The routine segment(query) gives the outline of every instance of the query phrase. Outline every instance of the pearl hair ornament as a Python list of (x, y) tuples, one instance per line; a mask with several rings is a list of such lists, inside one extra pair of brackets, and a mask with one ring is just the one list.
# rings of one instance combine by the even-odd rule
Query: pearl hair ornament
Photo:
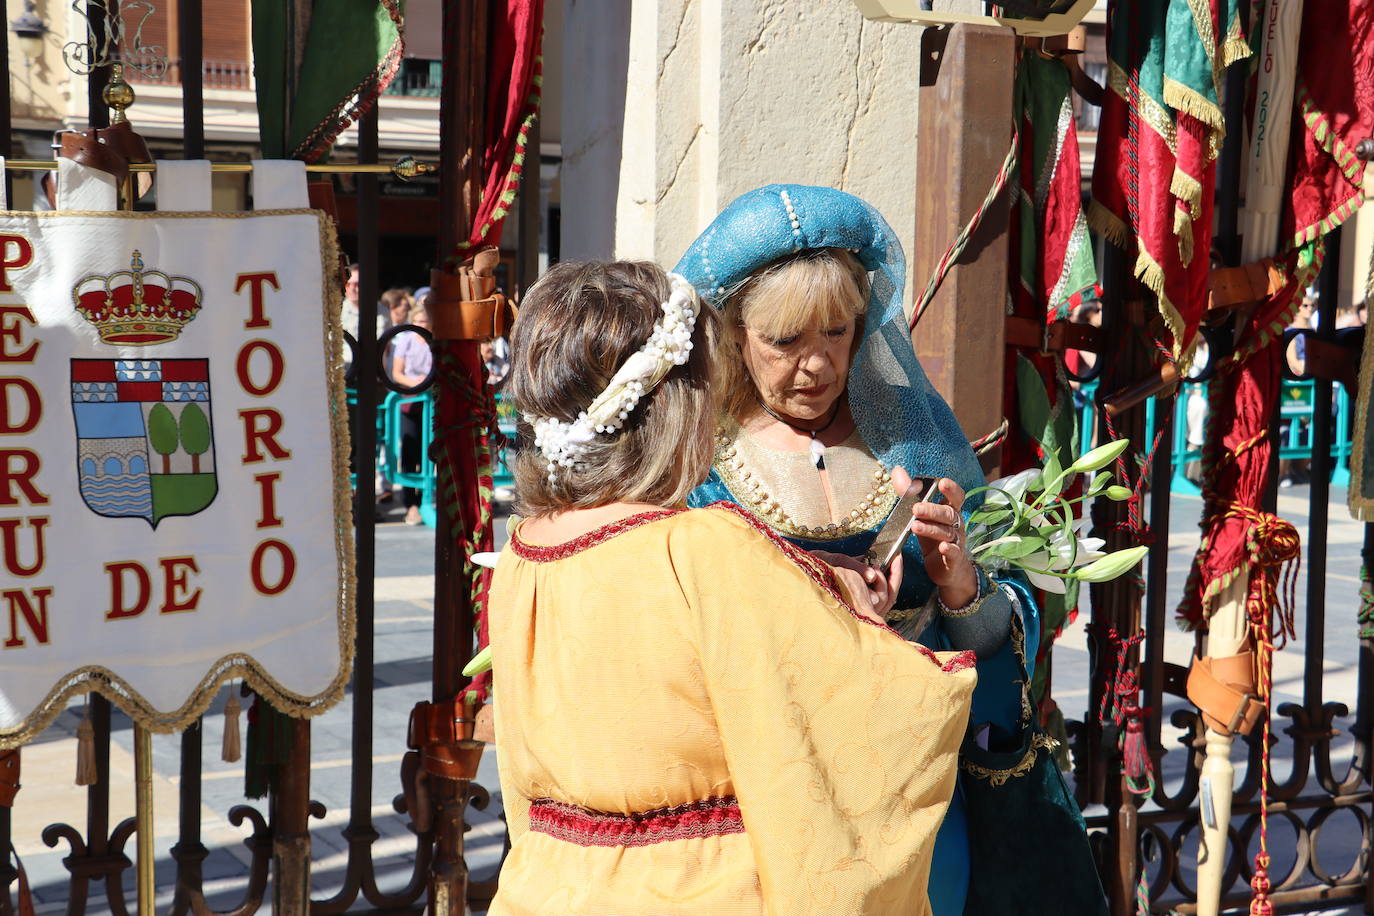
[(570, 423), (554, 418), (528, 416), (535, 435), (535, 444), (547, 460), (548, 480), (554, 483), (559, 467), (571, 468), (578, 464), (597, 434), (611, 434), (620, 430), (642, 397), (659, 383), (673, 367), (686, 364), (693, 346), (692, 337), (700, 307), (695, 290), (682, 276), (672, 272), (669, 276), (672, 291), (668, 300), (660, 305), (663, 313), (656, 322), (646, 343), (626, 360), (599, 396)]

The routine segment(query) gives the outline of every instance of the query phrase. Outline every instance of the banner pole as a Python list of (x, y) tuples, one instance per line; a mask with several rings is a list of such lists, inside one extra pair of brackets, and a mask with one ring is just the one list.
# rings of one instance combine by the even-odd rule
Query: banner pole
[[(437, 173), (438, 166), (433, 163), (417, 160), (410, 156), (404, 156), (391, 163), (373, 163), (305, 164), (306, 173), (319, 174), (389, 174), (403, 181), (419, 176)], [(24, 159), (6, 159), (4, 169), (8, 171), (51, 171), (57, 168), (56, 160)], [(214, 173), (248, 174), (252, 172), (252, 162), (212, 161), (210, 170)], [(136, 162), (127, 164), (128, 171), (136, 173), (155, 173), (157, 166), (156, 162)]]
[[(1245, 207), (1241, 216), (1242, 264), (1253, 263), (1276, 252), (1289, 146), (1299, 34), (1302, 20), (1302, 0), (1269, 0), (1260, 7), (1263, 20), (1252, 25), (1263, 34), (1257, 89), (1256, 123), (1264, 126), (1256, 131), (1248, 152)], [(1230, 850), (1229, 828), (1234, 792), (1235, 767), (1231, 760), (1234, 735), (1207, 728), (1199, 791), (1200, 821), (1197, 874), (1197, 913), (1201, 916), (1217, 916), (1220, 912), (1225, 870)], [(1248, 563), (1242, 563), (1236, 580), (1223, 591), (1217, 609), (1208, 622), (1207, 655), (1212, 659), (1234, 657), (1255, 646), (1251, 637), (1247, 606), (1251, 569)], [(1260, 665), (1270, 664), (1270, 659), (1257, 653), (1255, 658)], [(1261, 798), (1269, 787), (1260, 785)], [(1230, 142), (1243, 142), (1240, 136)], [(1256, 682), (1264, 675), (1258, 671)]]
[(151, 732), (142, 726), (134, 724), (135, 757), (137, 861), (137, 911), (140, 916), (154, 916), (155, 873), (154, 865), (152, 757)]

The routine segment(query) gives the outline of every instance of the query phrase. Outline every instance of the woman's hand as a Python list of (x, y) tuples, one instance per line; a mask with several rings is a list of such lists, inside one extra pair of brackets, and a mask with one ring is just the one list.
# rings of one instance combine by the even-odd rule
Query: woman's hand
[[(979, 584), (976, 569), (966, 550), (966, 533), (963, 526), (962, 509), (965, 493), (958, 483), (946, 478), (940, 478), (937, 485), (945, 502), (920, 502), (914, 506), (911, 531), (918, 537), (927, 573), (940, 592), (941, 600), (947, 608), (964, 608), (976, 598)], [(897, 494), (904, 494), (912, 479), (903, 468), (895, 467), (892, 472), (892, 481)]]
[(812, 555), (832, 568), (843, 589), (854, 602), (856, 611), (877, 623), (884, 623), (895, 602), (902, 575), (902, 560), (900, 556), (891, 565), (885, 576), (882, 571), (869, 566), (857, 558), (823, 551), (813, 551)]

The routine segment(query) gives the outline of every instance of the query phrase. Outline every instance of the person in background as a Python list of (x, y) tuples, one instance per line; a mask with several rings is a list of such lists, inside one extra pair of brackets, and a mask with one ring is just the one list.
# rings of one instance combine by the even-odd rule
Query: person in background
[(1342, 307), (1338, 310), (1335, 322), (1335, 328), (1339, 330), (1347, 328), (1361, 327), (1365, 326), (1367, 319), (1367, 304), (1365, 300), (1347, 307)]
[[(360, 264), (353, 263), (347, 268), (343, 300), (341, 306), (341, 322), (343, 331), (356, 341), (359, 327), (359, 308), (358, 303), (360, 287)], [(345, 370), (351, 365), (353, 352), (345, 341), (344, 350)]]
[(508, 345), (504, 337), (496, 337), (479, 343), (479, 352), (487, 372), (487, 383), (495, 389), (500, 389), (509, 371), (510, 365)]
[[(395, 383), (408, 388), (420, 385), (429, 376), (432, 365), (432, 353), (429, 342), (417, 332), (407, 331), (396, 336), (391, 366), (392, 379)], [(418, 401), (401, 405), (401, 443), (400, 466), (405, 473), (418, 473), (421, 462), (421, 433), (422, 405)], [(403, 490), (403, 500), (406, 510), (404, 523), (413, 527), (421, 523), (419, 490), (406, 486)], [(417, 305), (410, 310), (408, 323), (429, 331), (430, 320), (426, 309)]]
[[(1317, 328), (1317, 299), (1314, 289), (1308, 289), (1287, 329), (1303, 331)], [(1290, 487), (1296, 484), (1307, 484), (1310, 479), (1310, 461), (1305, 459), (1282, 459), (1279, 465), (1280, 487)], [(1289, 342), (1286, 352), (1287, 363), (1292, 374), (1302, 376), (1306, 371), (1306, 334), (1299, 333)], [(1307, 420), (1298, 418), (1281, 420), (1280, 448), (1289, 441), (1295, 422), (1306, 426)], [(1284, 379), (1284, 388), (1288, 389), (1288, 380)]]
[[(407, 290), (399, 287), (393, 287), (381, 294), (381, 301), (386, 309), (386, 315), (378, 318), (378, 340), (386, 330), (406, 324), (412, 307), (412, 300)], [(393, 498), (392, 488), (382, 471), (386, 464), (385, 460), (379, 460), (376, 477), (377, 501), (381, 503), (389, 503)], [(395, 346), (395, 338), (387, 342), (382, 358), (384, 371), (389, 379), (392, 373), (392, 358)]]
[[(1185, 387), (1186, 397), (1186, 433), (1187, 449), (1189, 453), (1200, 453), (1205, 441), (1207, 419), (1209, 414), (1207, 399), (1207, 389), (1205, 385), (1193, 384)], [(1194, 351), (1190, 373), (1190, 377), (1205, 371), (1210, 361), (1210, 348), (1207, 340), (1203, 338), (1198, 341)], [(1191, 458), (1185, 464), (1185, 476), (1195, 483), (1200, 483), (1201, 467), (1201, 458)]]

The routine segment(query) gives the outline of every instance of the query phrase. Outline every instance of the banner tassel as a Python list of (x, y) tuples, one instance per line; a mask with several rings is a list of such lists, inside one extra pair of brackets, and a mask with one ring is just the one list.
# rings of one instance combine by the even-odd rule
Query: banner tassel
[(224, 724), (221, 758), (224, 762), (234, 763), (240, 760), (242, 755), (241, 742), (240, 722), (241, 706), (239, 698), (239, 690), (232, 684), (223, 708)]
[(77, 728), (77, 755), (75, 785), (86, 786), (95, 784), (98, 778), (95, 749), (94, 730), (90, 717), (88, 700), (82, 719)]

